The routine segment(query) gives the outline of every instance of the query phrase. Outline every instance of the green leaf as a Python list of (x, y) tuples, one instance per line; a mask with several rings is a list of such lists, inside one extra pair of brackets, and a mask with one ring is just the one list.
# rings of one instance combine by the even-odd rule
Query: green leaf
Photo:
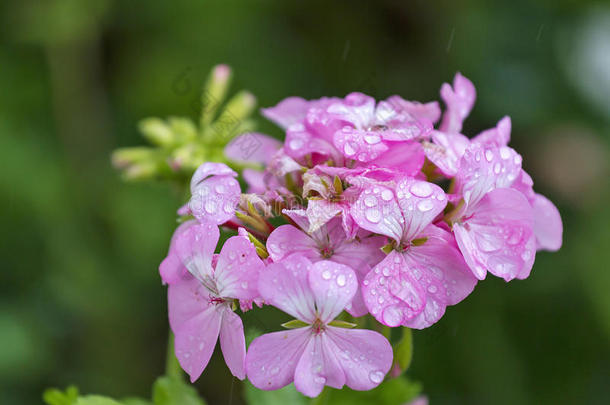
[(395, 378), (387, 380), (375, 389), (368, 391), (355, 391), (345, 387), (339, 390), (326, 388), (321, 395), (325, 395), (321, 403), (336, 405), (367, 405), (371, 404), (378, 405), (401, 405), (407, 403), (418, 395), (421, 391), (421, 387), (419, 383), (412, 382), (404, 377)]
[(188, 384), (183, 380), (179, 378), (165, 377), (165, 376), (157, 379), (153, 386), (153, 403), (156, 405), (205, 405), (205, 401), (200, 398), (194, 387)]
[(402, 372), (406, 371), (411, 363), (413, 350), (412, 339), (412, 332), (410, 328), (404, 327), (402, 329), (403, 333), (400, 341), (394, 348), (394, 358), (397, 362)]
[(55, 388), (45, 390), (43, 394), (43, 401), (49, 405), (71, 405), (76, 402), (78, 397), (79, 393), (78, 389), (74, 386), (69, 386), (65, 392)]
[(278, 390), (270, 391), (264, 391), (256, 388), (247, 381), (245, 384), (245, 397), (248, 405), (307, 405), (310, 400), (295, 390), (293, 383), (287, 386)]
[(79, 397), (73, 405), (121, 405), (121, 403), (117, 401), (110, 398), (97, 395), (89, 395), (87, 396)]
[(152, 402), (140, 398), (136, 398), (130, 397), (132, 398), (126, 398), (121, 400), (121, 404), (124, 405), (152, 405)]

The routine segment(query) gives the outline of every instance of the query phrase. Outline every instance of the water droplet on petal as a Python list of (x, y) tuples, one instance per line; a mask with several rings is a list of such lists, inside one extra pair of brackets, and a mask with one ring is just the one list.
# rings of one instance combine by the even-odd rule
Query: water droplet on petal
[(328, 270), (324, 270), (322, 274), (322, 278), (326, 280), (329, 280), (331, 277), (332, 276), (330, 271)]
[(384, 373), (380, 371), (374, 371), (369, 374), (369, 378), (373, 383), (378, 384), (382, 381), (384, 377)]
[(494, 155), (492, 151), (488, 149), (488, 150), (485, 151), (485, 157), (488, 162), (491, 162), (493, 159)]
[(350, 142), (349, 141), (345, 143), (343, 150), (346, 156), (353, 156), (356, 152), (356, 147)]
[(431, 193), (432, 195), (432, 188), (429, 183), (425, 182), (417, 182), (410, 186), (410, 191), (415, 195), (422, 198), (430, 196)]
[(434, 204), (429, 200), (423, 200), (418, 202), (417, 207), (418, 210), (423, 213), (423, 212), (427, 212), (431, 210), (433, 208)]
[(346, 285), (346, 276), (343, 274), (341, 274), (337, 276), (336, 282), (338, 286), (342, 287)]
[(391, 191), (387, 189), (384, 189), (381, 193), (381, 198), (385, 201), (389, 201), (392, 199), (393, 195)]
[(374, 196), (370, 195), (369, 195), (364, 198), (364, 204), (368, 207), (373, 207), (377, 205), (377, 200)]
[(374, 223), (379, 223), (381, 219), (381, 214), (379, 210), (377, 209), (371, 208), (367, 210), (366, 209), (365, 215), (366, 219), (371, 222)]

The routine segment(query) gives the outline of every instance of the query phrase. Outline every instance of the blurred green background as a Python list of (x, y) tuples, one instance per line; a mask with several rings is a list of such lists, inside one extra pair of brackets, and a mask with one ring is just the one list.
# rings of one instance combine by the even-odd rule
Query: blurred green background
[[(531, 278), (507, 284), (493, 277), (481, 283), (469, 298), (450, 310), (436, 326), (414, 334), (415, 354), (409, 377), (421, 382), (432, 404), (610, 404), (610, 213), (607, 208), (610, 128), (610, 5), (606, 2), (570, 0), (440, 1), (216, 1), (4, 0), (0, 5), (0, 248), (2, 263), (0, 290), (0, 404), (38, 404), (44, 387), (75, 384), (85, 393), (149, 396), (150, 383), (163, 372), (167, 331), (166, 298), (157, 271), (175, 224), (175, 209), (184, 201), (166, 184), (124, 184), (108, 159), (113, 148), (143, 144), (135, 124), (144, 117), (181, 115), (197, 118), (200, 87), (213, 64), (226, 63), (234, 68), (233, 90), (247, 88), (257, 96), (260, 106), (271, 106), (290, 94), (311, 98), (360, 90), (382, 99), (392, 94), (423, 101), (438, 99), (438, 88), (459, 70), (476, 84), (479, 98), (464, 131), (471, 136), (509, 114), (513, 121), (512, 145), (524, 155), (526, 169), (532, 174), (538, 190), (558, 204), (565, 223), (564, 246), (558, 254), (539, 253)], [(210, 404), (242, 403), (241, 383), (233, 380), (217, 352), (197, 387)], [(273, 330), (265, 311), (247, 321)], [(257, 115), (261, 131), (280, 136), (280, 131)]]

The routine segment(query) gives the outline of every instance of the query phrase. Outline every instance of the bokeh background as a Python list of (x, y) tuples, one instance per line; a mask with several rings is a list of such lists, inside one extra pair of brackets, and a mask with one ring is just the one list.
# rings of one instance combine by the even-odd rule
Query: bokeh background
[[(163, 183), (125, 184), (111, 166), (109, 157), (113, 148), (144, 144), (137, 131), (137, 121), (147, 116), (197, 116), (197, 99), (208, 70), (218, 62), (232, 65), (235, 76), (233, 90), (247, 88), (257, 96), (260, 106), (271, 106), (290, 94), (311, 98), (360, 90), (382, 99), (392, 94), (423, 101), (437, 100), (440, 85), (459, 70), (476, 84), (479, 98), (464, 130), (471, 136), (509, 114), (513, 121), (512, 145), (524, 155), (525, 167), (534, 177), (537, 189), (557, 203), (565, 222), (564, 246), (558, 254), (539, 253), (531, 278), (507, 284), (493, 277), (481, 283), (468, 300), (451, 309), (435, 327), (414, 333), (415, 351), (409, 378), (420, 381), (432, 404), (602, 404), (610, 403), (610, 227), (609, 194), (610, 88), (610, 4), (581, 0), (429, 1), (235, 1), (4, 0), (0, 6), (0, 404), (38, 404), (44, 387), (77, 384), (84, 393), (148, 396), (152, 381), (163, 372), (167, 331), (165, 291), (156, 272), (175, 224), (175, 209), (183, 202), (180, 195)], [(233, 380), (217, 353), (197, 387), (210, 404), (242, 403), (241, 384)], [(257, 115), (260, 130), (280, 137), (280, 131)], [(265, 328), (265, 312), (256, 321)]]

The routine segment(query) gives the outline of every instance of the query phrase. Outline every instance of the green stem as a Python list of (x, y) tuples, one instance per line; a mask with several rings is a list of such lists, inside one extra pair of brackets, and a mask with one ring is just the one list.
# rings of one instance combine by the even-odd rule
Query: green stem
[(175, 355), (174, 344), (174, 337), (171, 331), (169, 333), (168, 340), (166, 360), (165, 374), (170, 377), (177, 378), (181, 379), (183, 375), (180, 365)]

